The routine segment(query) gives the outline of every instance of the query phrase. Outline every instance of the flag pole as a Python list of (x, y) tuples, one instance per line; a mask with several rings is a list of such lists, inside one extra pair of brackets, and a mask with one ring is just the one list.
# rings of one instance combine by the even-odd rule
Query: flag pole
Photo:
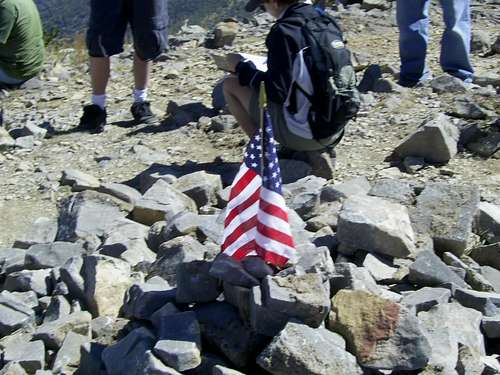
[(260, 141), (261, 147), (261, 156), (262, 154), (261, 161), (261, 176), (263, 179), (264, 171), (265, 154), (264, 143), (264, 137), (266, 136), (265, 125), (265, 111), (267, 108), (267, 97), (265, 89), (265, 84), (263, 80), (260, 84), (259, 97), (260, 121), (259, 128), (261, 131), (261, 137)]

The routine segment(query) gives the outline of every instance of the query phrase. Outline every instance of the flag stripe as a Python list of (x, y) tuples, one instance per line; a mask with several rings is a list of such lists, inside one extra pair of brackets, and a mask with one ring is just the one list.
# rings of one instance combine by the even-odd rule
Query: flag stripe
[(260, 189), (261, 185), (261, 179), (259, 176), (255, 176), (254, 178), (247, 187), (243, 190), (231, 201), (229, 203), (227, 206), (226, 210), (230, 211), (231, 210), (241, 204), (252, 195), (255, 191), (256, 190)]
[(236, 252), (237, 252), (239, 248), (243, 246), (247, 243), (252, 240), (255, 240), (257, 231), (256, 227), (254, 227), (235, 241), (223, 251), (228, 255), (231, 255)]
[(259, 223), (274, 229), (286, 235), (291, 237), (291, 231), (289, 226), (288, 223), (278, 218), (273, 217), (273, 216), (261, 211), (259, 211), (258, 215)]
[(232, 222), (228, 227), (224, 228), (224, 238), (229, 237), (230, 234), (239, 228), (242, 224), (246, 222), (252, 218), (258, 215), (258, 202), (255, 203), (240, 214), (236, 219), (235, 218)]
[(234, 251), (232, 255), (235, 259), (240, 260), (247, 256), (249, 253), (256, 250), (256, 247), (255, 240), (251, 240), (245, 244), (237, 249), (238, 250)]
[(230, 196), (229, 200), (231, 201), (245, 189), (250, 183), (253, 180), (256, 175), (256, 173), (250, 169), (248, 169), (237, 181), (235, 185), (232, 187)]
[(274, 204), (270, 203), (263, 199), (261, 199), (260, 203), (260, 207), (261, 211), (262, 211), (269, 214), (281, 219), (286, 222), (288, 222), (288, 213), (286, 212), (278, 206)]
[(273, 239), (290, 247), (294, 247), (294, 244), (293, 239), (291, 236), (281, 232), (273, 228), (267, 226), (260, 222), (258, 222), (257, 227), (258, 232), (265, 236), (269, 238), (273, 238)]
[(224, 242), (222, 246), (223, 249), (225, 249), (229, 246), (241, 236), (243, 235), (249, 230), (255, 227), (257, 223), (257, 215), (255, 215), (248, 219), (247, 221), (243, 222), (230, 234), (226, 237)]
[(257, 253), (265, 262), (270, 263), (274, 265), (279, 267), (283, 267), (288, 263), (289, 259), (289, 258), (280, 255), (275, 253), (266, 251), (263, 249), (257, 246)]
[(231, 223), (233, 219), (243, 212), (248, 208), (254, 204), (259, 200), (260, 193), (260, 189), (257, 189), (249, 198), (240, 204), (229, 211), (228, 211), (224, 224), (226, 227)]

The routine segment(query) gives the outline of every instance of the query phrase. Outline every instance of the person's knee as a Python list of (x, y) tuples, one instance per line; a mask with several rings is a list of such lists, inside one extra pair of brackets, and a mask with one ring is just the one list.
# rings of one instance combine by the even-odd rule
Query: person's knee
[(237, 91), (237, 87), (240, 86), (239, 83), (238, 78), (233, 76), (229, 76), (224, 80), (223, 85), (223, 92), (226, 99), (230, 96), (234, 96), (235, 92)]

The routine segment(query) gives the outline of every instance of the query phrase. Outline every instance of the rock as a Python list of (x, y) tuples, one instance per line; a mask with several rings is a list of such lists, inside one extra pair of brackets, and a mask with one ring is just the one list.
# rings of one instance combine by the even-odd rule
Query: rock
[(298, 275), (311, 274), (315, 273), (321, 275), (324, 281), (329, 280), (335, 273), (335, 267), (328, 248), (323, 246), (311, 249), (307, 249), (307, 251), (299, 251), (297, 262), (294, 266), (294, 274)]
[(32, 338), (42, 340), (45, 344), (46, 348), (56, 351), (60, 349), (69, 332), (71, 332), (85, 336), (90, 340), (91, 338), (91, 315), (87, 312), (83, 311), (81, 312), (76, 312), (56, 321), (45, 323), (38, 327), (34, 333)]
[(148, 329), (141, 327), (133, 330), (126, 336), (114, 344), (106, 348), (102, 353), (102, 358), (108, 375), (136, 374), (142, 372), (144, 356), (147, 351), (152, 349), (156, 341), (155, 337)]
[(361, 9), (363, 9), (367, 11), (369, 11), (373, 9), (387, 10), (391, 9), (391, 2), (386, 0), (363, 0), (362, 4), (361, 5)]
[(38, 307), (39, 303), (40, 303), (36, 294), (34, 291), (30, 291), (26, 292), (12, 292), (11, 295), (16, 298), (21, 302), (31, 308), (35, 308)]
[(121, 259), (127, 262), (133, 267), (139, 264), (152, 264), (156, 258), (156, 254), (149, 249), (145, 240), (143, 239), (137, 239), (133, 240), (124, 240), (115, 242), (108, 240), (99, 248), (99, 254)]
[(361, 177), (343, 182), (339, 184), (333, 185), (327, 185), (322, 188), (321, 193), (321, 202), (326, 202), (341, 201), (348, 198), (359, 195), (367, 195), (371, 188), (371, 186), (366, 177)]
[(12, 362), (20, 364), (27, 372), (31, 374), (45, 367), (45, 349), (43, 341), (33, 341), (31, 342), (23, 343), (20, 345), (9, 345), (4, 349), (3, 356), (3, 360), (5, 364)]
[(221, 292), (218, 279), (212, 277), (209, 273), (212, 263), (204, 261), (194, 261), (192, 262), (179, 264), (177, 270), (177, 283), (176, 302), (181, 304), (202, 303), (215, 301)]
[(376, 255), (371, 254), (367, 254), (363, 262), (363, 267), (367, 269), (368, 271), (373, 277), (377, 282), (389, 282), (393, 280), (398, 269), (392, 266), (389, 261), (383, 258)]
[(52, 296), (49, 304), (45, 312), (44, 317), (44, 323), (55, 321), (61, 319), (70, 315), (71, 311), (71, 307), (69, 303), (64, 296)]
[(122, 200), (133, 205), (142, 198), (142, 195), (135, 189), (129, 186), (123, 184), (115, 183), (104, 183), (99, 186), (98, 191), (104, 194), (107, 194)]
[(216, 48), (221, 48), (225, 46), (231, 46), (239, 31), (239, 26), (237, 22), (232, 21), (230, 22), (221, 22), (216, 25), (214, 30), (214, 34), (213, 47)]
[(103, 364), (101, 359), (102, 351), (104, 350), (105, 346), (101, 344), (93, 342), (87, 342), (82, 345), (80, 352), (81, 353), (80, 364), (78, 371), (79, 374), (84, 375), (90, 375), (99, 374), (103, 368)]
[(81, 271), (81, 274), (85, 283), (85, 302), (88, 310), (94, 317), (102, 315), (106, 315), (114, 317), (118, 316), (126, 292), (133, 282), (130, 276), (131, 270), (129, 264), (122, 260), (102, 255), (94, 255), (85, 257)]
[(237, 309), (227, 303), (215, 302), (213, 303), (195, 305), (194, 310), (201, 328), (203, 338), (207, 345), (220, 351), (233, 363), (238, 367), (242, 367), (250, 363), (253, 359), (255, 354), (262, 350), (267, 340), (262, 336), (256, 334), (249, 330), (239, 318)]
[(463, 288), (467, 288), (468, 286), (463, 280), (447, 267), (445, 263), (443, 263), (439, 257), (432, 253), (427, 251), (423, 251), (418, 254), (416, 261), (410, 266), (409, 278), (408, 276), (409, 282), (422, 286), (439, 286), (448, 283), (452, 283)]
[(326, 180), (320, 177), (312, 176), (308, 176), (293, 183), (285, 184), (285, 195), (287, 206), (298, 214), (302, 219), (306, 219), (310, 218), (319, 205), (320, 190), (325, 184)]
[(9, 274), (13, 272), (20, 271), (24, 269), (24, 262), (26, 251), (22, 249), (12, 248), (4, 248), (0, 250), (0, 254), (1, 274), (5, 275)]
[(449, 289), (434, 287), (425, 287), (413, 292), (405, 295), (400, 303), (410, 309), (414, 309), (416, 313), (423, 311), (427, 311), (434, 306), (439, 304), (448, 303), (451, 297), (451, 293)]
[(200, 207), (208, 205), (215, 205), (217, 202), (217, 196), (222, 190), (222, 182), (219, 175), (210, 174), (204, 171), (200, 171), (185, 175), (179, 178), (172, 186), (177, 189), (192, 199), (196, 203), (197, 207)]
[(144, 374), (159, 375), (182, 375), (172, 368), (165, 366), (161, 360), (154, 356), (152, 352), (148, 350), (145, 354), (144, 363)]
[(31, 123), (28, 123), (22, 127), (10, 129), (9, 133), (12, 137), (16, 139), (22, 137), (33, 136), (34, 138), (35, 139), (40, 141), (44, 139), (47, 133), (47, 130), (41, 127), (35, 125)]
[(66, 336), (62, 345), (55, 358), (54, 363), (52, 367), (54, 372), (63, 372), (68, 369), (75, 369), (79, 367), (81, 356), (81, 346), (89, 341), (89, 337), (72, 332), (69, 332)]
[(459, 345), (458, 360), (456, 367), (458, 374), (482, 374), (485, 366), (482, 362), (480, 355), (476, 352), (472, 350), (468, 347), (463, 345)]
[(127, 318), (144, 319), (142, 320), (150, 319), (154, 313), (167, 303), (175, 301), (176, 291), (166, 281), (159, 277), (152, 277), (146, 282), (132, 285), (127, 291), (125, 295), (122, 311), (123, 315)]
[(266, 276), (270, 276), (274, 275), (274, 271), (263, 259), (258, 256), (246, 256), (242, 261), (243, 268), (249, 273), (256, 278), (260, 280), (264, 279)]
[(223, 253), (221, 253), (214, 261), (210, 270), (210, 275), (216, 278), (235, 285), (251, 288), (260, 284), (259, 280), (246, 271), (243, 266), (242, 263)]
[(4, 128), (0, 127), (0, 151), (2, 151), (6, 150), (15, 146), (16, 142)]
[(181, 212), (169, 220), (163, 227), (160, 235), (161, 239), (157, 241), (168, 241), (172, 239), (180, 236), (191, 235), (194, 237), (198, 228), (199, 224), (199, 215), (191, 212)]
[(481, 73), (476, 75), (475, 73), (474, 78), (474, 83), (480, 86), (484, 87), (491, 86), (495, 87), (500, 85), (500, 75), (494, 72), (489, 71), (487, 72)]
[(378, 79), (382, 78), (382, 71), (380, 65), (376, 64), (372, 64), (364, 71), (363, 77), (361, 81), (358, 86), (358, 90), (363, 93), (370, 91), (372, 91), (375, 84)]
[(477, 247), (472, 250), (469, 255), (473, 259), (480, 264), (490, 266), (500, 270), (500, 243), (495, 243), (495, 244), (484, 246)]
[(31, 246), (37, 244), (42, 244), (47, 243), (54, 242), (56, 237), (57, 231), (57, 222), (56, 220), (44, 217), (40, 217), (34, 221), (32, 225), (28, 231), (15, 241), (14, 246), (16, 248), (27, 249)]
[(481, 324), (481, 327), (486, 337), (492, 339), (496, 339), (500, 338), (500, 316), (495, 316), (493, 317), (483, 317)]
[(0, 375), (26, 375), (28, 374), (19, 363), (15, 362), (12, 362), (8, 364), (0, 371)]
[(195, 368), (201, 364), (201, 337), (200, 328), (194, 312), (186, 312), (170, 315), (167, 320), (163, 321), (159, 330), (159, 340), (154, 347), (153, 351), (165, 364), (179, 371), (185, 371)]
[(337, 237), (340, 242), (352, 247), (395, 257), (403, 257), (413, 256), (415, 252), (414, 236), (407, 210), (404, 206), (389, 202), (377, 197), (361, 196), (356, 196), (345, 201), (339, 216), (339, 220), (337, 230)]
[(419, 312), (418, 317), (424, 331), (425, 336), (428, 340), (432, 348), (432, 352), (429, 363), (435, 365), (454, 368), (458, 358), (458, 345), (462, 344), (467, 346), (478, 353), (484, 356), (484, 342), (483, 337), (479, 329), (481, 321), (481, 315), (479, 312), (463, 307), (456, 303), (445, 303), (436, 305), (426, 312)]
[(318, 274), (307, 274), (302, 276), (293, 275), (285, 277), (275, 277), (267, 276), (262, 283), (262, 297), (265, 302), (265, 307), (272, 311), (287, 315), (292, 318), (295, 318), (314, 328), (319, 327), (326, 317), (330, 309), (329, 290), (324, 288), (322, 277)]
[(70, 257), (80, 257), (84, 255), (85, 251), (81, 245), (67, 242), (53, 242), (55, 243), (41, 244), (36, 244), (32, 246), (26, 251), (25, 260), (25, 267), (32, 270), (48, 268), (61, 267)]
[(205, 255), (205, 248), (196, 240), (189, 236), (184, 236), (175, 238), (162, 244), (158, 252), (158, 257), (151, 267), (148, 277), (159, 276), (165, 279), (172, 285), (176, 285), (176, 277), (178, 264), (185, 263), (197, 260), (203, 260)]
[(188, 100), (180, 99), (182, 100), (170, 100), (167, 105), (167, 113), (172, 115), (172, 125), (176, 127), (180, 127), (185, 125), (191, 122), (197, 122), (200, 117), (204, 116), (211, 117), (214, 115), (214, 111), (206, 106), (202, 103), (198, 101)]
[(482, 237), (487, 239), (488, 243), (492, 244), (493, 243), (500, 242), (500, 207), (496, 205), (490, 203), (484, 202), (480, 202), (478, 208), (476, 224), (476, 233), (480, 234)]
[(472, 152), (480, 156), (485, 157), (490, 157), (494, 155), (498, 151), (500, 147), (500, 132), (488, 132), (483, 136), (476, 140), (467, 144), (467, 149)]
[(171, 302), (167, 302), (164, 306), (157, 310), (152, 315), (149, 320), (152, 322), (154, 327), (158, 330), (160, 329), (164, 321), (167, 320), (169, 316), (180, 312), (175, 305)]
[(393, 152), (402, 158), (410, 157), (422, 157), (427, 161), (433, 163), (446, 163), (457, 154), (457, 143), (459, 139), (459, 130), (452, 124), (447, 116), (440, 114), (432, 120), (422, 124), (417, 131), (406, 138), (402, 142)]
[(300, 160), (290, 159), (279, 159), (282, 181), (283, 184), (287, 184), (292, 183), (307, 177), (311, 175), (312, 168), (309, 164), (305, 162)]
[(119, 221), (126, 217), (132, 208), (125, 203), (108, 195), (91, 191), (85, 191), (69, 197), (62, 202), (58, 220), (59, 226), (58, 233), (56, 239), (59, 241), (73, 242), (79, 239), (85, 240), (90, 238), (103, 236), (106, 233)]
[(500, 293), (500, 271), (492, 267), (488, 266), (482, 266), (481, 269), (481, 275), (492, 285), (493, 289), (496, 293)]
[(233, 115), (220, 115), (214, 117), (210, 119), (210, 124), (208, 130), (212, 131), (216, 133), (221, 132), (228, 132), (233, 129), (237, 127), (237, 123)]
[[(250, 289), (250, 294), (248, 295), (243, 291), (243, 297), (241, 303), (243, 307), (238, 306), (240, 309), (240, 315), (249, 319), (252, 330), (259, 334), (271, 337), (276, 336), (284, 327), (289, 319), (289, 316), (285, 313), (277, 312), (269, 309), (266, 304), (260, 286), (255, 286)], [(243, 304), (248, 303), (248, 308)]]
[(224, 367), (225, 366), (216, 365), (213, 369), (212, 375), (244, 375), (244, 374), (238, 371)]
[(375, 182), (372, 187), (368, 193), (368, 195), (383, 198), (392, 202), (401, 204), (406, 205), (412, 205), (415, 201), (415, 194), (409, 183), (404, 181), (393, 179), (382, 179)]
[(378, 286), (373, 278), (366, 268), (358, 267), (351, 263), (345, 263), (337, 262), (335, 265), (335, 274), (331, 277), (330, 282), (333, 296), (339, 291), (343, 289), (358, 290), (364, 291), (378, 296), (381, 292)]
[(169, 184), (162, 180), (158, 180), (151, 188), (147, 190), (142, 199), (136, 202), (132, 215), (134, 220), (146, 225), (151, 225), (158, 221), (169, 220), (177, 214), (185, 211), (196, 212), (196, 205), (194, 201)]
[(416, 213), (411, 217), (427, 226), (434, 243), (435, 249), (440, 252), (449, 251), (460, 257), (469, 245), (472, 234), (472, 228), (475, 214), (479, 204), (479, 192), (477, 186), (470, 186), (452, 185), (444, 183), (429, 183), (418, 197)]
[(5, 280), (4, 286), (4, 290), (21, 292), (34, 291), (40, 297), (48, 295), (52, 292), (53, 286), (53, 281), (50, 269), (44, 269), (40, 270), (26, 270), (10, 273)]
[(15, 139), (15, 147), (20, 149), (27, 150), (31, 150), (34, 148), (35, 144), (35, 137), (33, 136), (25, 136)]
[[(273, 375), (299, 375), (304, 374), (319, 375), (342, 374), (363, 374), (362, 369), (358, 365), (354, 356), (349, 353), (340, 345), (337, 335), (323, 328), (313, 329), (307, 326), (291, 321), (286, 326), (260, 354), (257, 358), (258, 365)], [(306, 347), (308, 351), (308, 355), (304, 355), (303, 349)]]
[(61, 185), (68, 185), (72, 187), (72, 191), (77, 192), (87, 190), (95, 190), (99, 188), (100, 184), (99, 180), (92, 176), (82, 172), (78, 170), (71, 169), (67, 169), (62, 172), (62, 176), (60, 181)]
[(455, 117), (467, 119), (487, 119), (487, 113), (476, 103), (469, 97), (465, 96), (459, 96), (454, 99), (454, 106), (451, 111), (451, 115)]
[(471, 43), (471, 52), (484, 53), (488, 53), (491, 49), (493, 42), (491, 34), (483, 30), (473, 30), (472, 34)]
[(466, 86), (462, 80), (456, 77), (446, 74), (441, 75), (431, 80), (431, 85), (433, 91), (439, 94), (448, 93), (463, 93), (467, 90)]
[(495, 53), (500, 54), (500, 35), (498, 35), (496, 40), (492, 47), (492, 52)]
[(335, 295), (332, 301), (332, 310), (335, 315), (329, 322), (329, 329), (339, 333), (346, 338), (349, 348), (356, 356), (362, 366), (373, 369), (408, 370), (420, 369), (425, 366), (431, 353), (429, 344), (423, 334), (416, 318), (409, 310), (398, 304), (362, 291), (354, 291), (342, 290)]
[(401, 93), (405, 91), (405, 88), (396, 84), (393, 80), (385, 78), (381, 78), (376, 81), (375, 82), (372, 91), (376, 93)]
[(486, 316), (491, 316), (500, 315), (500, 294), (495, 293), (481, 292), (461, 289), (457, 289), (454, 294), (454, 298), (463, 306), (472, 308), (479, 311)]

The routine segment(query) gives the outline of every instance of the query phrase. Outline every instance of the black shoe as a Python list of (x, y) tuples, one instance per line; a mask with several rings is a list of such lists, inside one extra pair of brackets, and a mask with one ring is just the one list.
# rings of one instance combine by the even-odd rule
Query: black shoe
[(103, 109), (97, 105), (93, 104), (92, 105), (88, 105), (83, 108), (83, 114), (80, 120), (80, 123), (78, 127), (79, 130), (88, 131), (99, 133), (103, 131), (106, 124), (106, 120), (107, 114), (105, 109)]
[(153, 123), (155, 119), (155, 115), (152, 113), (149, 102), (136, 102), (132, 105), (131, 110), (131, 112), (134, 118), (134, 121), (138, 124), (143, 123), (148, 124)]

